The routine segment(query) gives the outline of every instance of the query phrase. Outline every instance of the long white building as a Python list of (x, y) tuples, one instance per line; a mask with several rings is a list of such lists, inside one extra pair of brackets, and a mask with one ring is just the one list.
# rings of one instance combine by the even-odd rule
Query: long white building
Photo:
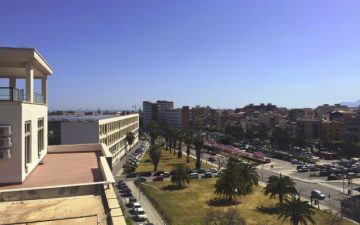
[[(124, 156), (126, 151), (139, 141), (139, 114), (131, 114), (129, 115), (122, 116), (104, 115), (49, 115), (49, 127), (58, 127), (61, 131), (57, 131), (62, 144), (96, 143), (104, 143), (113, 155), (113, 162)], [(126, 135), (131, 131), (135, 137), (134, 143), (129, 147), (126, 141)]]

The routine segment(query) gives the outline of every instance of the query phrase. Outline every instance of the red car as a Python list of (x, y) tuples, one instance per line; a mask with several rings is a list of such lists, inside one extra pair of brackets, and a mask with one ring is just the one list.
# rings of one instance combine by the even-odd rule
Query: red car
[(158, 177), (153, 178), (153, 181), (163, 181), (164, 179), (164, 178), (160, 176), (156, 176)]

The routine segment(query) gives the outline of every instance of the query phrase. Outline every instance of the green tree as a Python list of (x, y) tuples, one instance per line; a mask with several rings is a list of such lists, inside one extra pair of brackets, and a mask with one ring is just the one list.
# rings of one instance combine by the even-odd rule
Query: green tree
[(126, 142), (129, 143), (127, 144), (131, 146), (133, 143), (135, 139), (135, 138), (134, 134), (132, 132), (128, 132), (126, 136)]
[(160, 134), (160, 130), (158, 124), (156, 122), (152, 121), (148, 126), (149, 135), (150, 137), (150, 141), (151, 145), (155, 145), (155, 142), (158, 137)]
[(188, 171), (190, 168), (183, 163), (179, 163), (181, 164), (175, 164), (171, 172), (172, 176), (171, 177), (171, 182), (176, 185), (180, 190), (185, 184), (190, 182), (190, 174), (189, 176)]
[(264, 194), (266, 195), (270, 194), (270, 198), (274, 198), (274, 197), (278, 196), (280, 204), (282, 204), (284, 199), (287, 195), (294, 195), (298, 194), (298, 193), (295, 187), (296, 185), (294, 181), (288, 176), (281, 176), (281, 173), (280, 176), (270, 176), (268, 179), (266, 187), (264, 189)]
[(194, 145), (196, 152), (196, 169), (200, 169), (201, 167), (201, 151), (204, 145), (204, 141), (202, 136), (201, 135), (197, 135), (194, 140)]
[(231, 126), (233, 125), (227, 125), (225, 128), (225, 135), (229, 135), (236, 139), (240, 139), (240, 138), (244, 137), (244, 131), (241, 125), (237, 125)]
[(158, 171), (157, 170), (158, 165), (160, 161), (161, 155), (161, 146), (159, 145), (152, 145), (149, 150), (149, 155), (151, 159), (152, 163), (154, 166), (154, 172)]
[(285, 199), (284, 203), (281, 207), (280, 216), (279, 214), (278, 220), (282, 219), (283, 223), (286, 219), (290, 219), (290, 224), (293, 225), (297, 225), (301, 224), (304, 225), (308, 225), (308, 222), (312, 223), (310, 224), (315, 224), (313, 217), (315, 213), (313, 207), (309, 205), (308, 201), (304, 201), (302, 200), (298, 197), (293, 196), (289, 199)]
[(289, 136), (286, 131), (278, 127), (273, 130), (270, 140), (272, 144), (275, 144), (281, 146), (288, 146), (289, 144)]
[(228, 201), (232, 201), (237, 195), (245, 195), (250, 193), (253, 191), (254, 187), (258, 185), (259, 176), (256, 171), (254, 165), (242, 163), (237, 158), (230, 157), (228, 161), (227, 165), (225, 169), (219, 177), (215, 185), (215, 194), (216, 194)]

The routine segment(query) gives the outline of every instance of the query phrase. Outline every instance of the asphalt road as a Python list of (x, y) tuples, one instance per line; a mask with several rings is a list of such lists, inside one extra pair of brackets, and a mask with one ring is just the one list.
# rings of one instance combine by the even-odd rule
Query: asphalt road
[[(328, 208), (339, 211), (341, 209), (340, 200), (344, 199), (349, 197), (343, 194), (338, 190), (324, 185), (320, 183), (311, 183), (298, 180), (294, 177), (293, 178), (301, 197), (310, 200), (310, 194), (312, 190), (319, 190), (327, 196), (326, 199), (320, 201), (320, 209)], [(206, 153), (201, 153), (201, 157), (203, 161), (207, 161), (211, 157), (215, 158), (216, 161), (214, 162), (219, 168), (219, 163), (222, 169), (226, 164), (226, 157), (219, 154), (212, 156)], [(260, 177), (260, 181), (266, 183), (269, 177), (273, 175), (278, 175), (280, 174), (270, 170), (265, 169), (257, 168), (257, 170)], [(191, 150), (191, 155), (195, 155), (195, 150)], [(330, 195), (330, 200), (328, 197)]]

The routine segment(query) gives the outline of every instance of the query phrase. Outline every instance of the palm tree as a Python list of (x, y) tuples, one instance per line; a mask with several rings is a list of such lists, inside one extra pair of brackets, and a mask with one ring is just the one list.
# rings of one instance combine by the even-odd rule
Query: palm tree
[(254, 187), (259, 185), (258, 184), (259, 180), (259, 176), (256, 170), (256, 167), (252, 164), (240, 163), (240, 171), (239, 169), (240, 177), (241, 177), (244, 188), (245, 194), (251, 193), (252, 192)]
[(298, 194), (298, 193), (295, 186), (296, 186), (295, 182), (288, 176), (282, 176), (280, 173), (280, 176), (270, 176), (268, 179), (266, 187), (264, 189), (264, 194), (266, 195), (270, 194), (270, 198), (274, 198), (277, 194), (278, 195), (280, 204), (282, 204), (285, 196), (288, 195), (294, 195)]
[(252, 192), (254, 187), (258, 185), (258, 181), (259, 177), (254, 166), (240, 162), (237, 158), (230, 157), (227, 164), (225, 169), (220, 176), (215, 185), (215, 193), (221, 197), (231, 202), (235, 196), (239, 195), (244, 195), (248, 194)]
[(135, 139), (135, 137), (133, 133), (132, 132), (128, 132), (126, 135), (126, 141), (129, 146), (131, 146), (133, 143)]
[(197, 135), (194, 140), (194, 144), (196, 152), (196, 169), (200, 169), (201, 167), (201, 151), (203, 147), (204, 143), (203, 137), (199, 135)]
[(157, 123), (153, 121), (149, 124), (148, 129), (150, 137), (150, 141), (151, 145), (154, 145), (156, 140), (160, 134), (160, 130)]
[(175, 164), (171, 172), (172, 176), (171, 177), (171, 182), (175, 184), (179, 189), (181, 189), (185, 183), (189, 183), (190, 181), (190, 176), (187, 171), (190, 169), (190, 168), (183, 163), (179, 163), (181, 164)]
[(182, 158), (182, 143), (184, 136), (184, 134), (179, 130), (178, 136), (178, 140), (179, 144), (178, 145), (178, 158)]
[(160, 160), (161, 154), (161, 146), (159, 145), (152, 145), (149, 150), (149, 154), (152, 162), (154, 166), (154, 172), (158, 171), (157, 170), (158, 165)]
[(179, 130), (176, 128), (174, 128), (173, 131), (173, 143), (174, 157), (176, 154), (176, 144), (179, 137)]
[(186, 134), (184, 138), (184, 141), (186, 145), (187, 149), (186, 151), (187, 157), (187, 163), (189, 163), (190, 154), (191, 146), (193, 139), (192, 141), (192, 136), (191, 132), (190, 132), (186, 133)]
[(313, 218), (314, 213), (314, 209), (313, 207), (309, 205), (308, 201), (304, 201), (299, 198), (301, 197), (297, 197), (293, 196), (289, 199), (285, 199), (285, 201), (281, 208), (280, 214), (278, 218), (280, 220), (281, 218), (283, 223), (288, 217), (290, 220), (290, 224), (293, 225), (300, 225), (298, 224), (307, 225), (309, 221), (311, 224), (315, 224), (315, 222)]
[(165, 139), (166, 150), (167, 149), (171, 148), (170, 147), (171, 132), (171, 128), (169, 124), (167, 123), (166, 123), (164, 128), (163, 131), (163, 135)]

